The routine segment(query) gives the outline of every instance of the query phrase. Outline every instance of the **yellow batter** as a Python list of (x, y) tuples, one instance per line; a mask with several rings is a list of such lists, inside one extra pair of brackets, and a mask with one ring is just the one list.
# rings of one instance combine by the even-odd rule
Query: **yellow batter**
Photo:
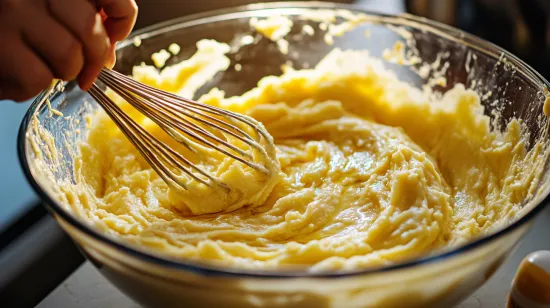
[[(256, 88), (238, 97), (225, 98), (224, 93), (216, 89), (201, 98), (201, 102), (246, 114), (261, 122), (273, 137), (277, 148), (276, 169), (279, 165), (283, 175), (261, 180), (271, 184), (250, 189), (248, 202), (229, 208), (215, 204), (191, 204), (167, 186), (144, 161), (133, 146), (102, 112), (94, 118), (87, 142), (82, 145), (76, 171), (78, 185), (65, 188), (66, 196), (74, 211), (102, 230), (155, 253), (177, 258), (210, 261), (241, 268), (281, 269), (292, 265), (305, 266), (312, 270), (349, 270), (393, 263), (464, 243), (493, 230), (515, 216), (523, 200), (534, 193), (540, 171), (542, 146), (537, 145), (528, 153), (519, 122), (512, 121), (504, 133), (492, 132), (476, 93), (458, 85), (437, 101), (431, 100), (420, 91), (400, 81), (378, 60), (361, 51), (343, 51), (336, 49), (312, 70), (287, 70), (281, 77), (265, 77)], [(159, 74), (154, 68), (142, 66), (134, 68), (134, 78), (150, 85), (189, 97), (216, 72), (227, 68), (229, 62), (225, 55), (229, 46), (211, 41), (201, 41), (196, 56)], [(243, 175), (245, 185), (254, 179), (250, 172)], [(152, 132), (167, 140), (157, 129)]]

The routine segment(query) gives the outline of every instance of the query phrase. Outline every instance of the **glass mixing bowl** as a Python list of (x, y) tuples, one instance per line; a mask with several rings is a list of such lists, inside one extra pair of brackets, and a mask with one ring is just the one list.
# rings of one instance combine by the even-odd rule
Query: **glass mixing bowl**
[[(140, 304), (150, 307), (286, 307), (290, 306), (311, 307), (449, 307), (465, 298), (485, 282), (503, 262), (530, 227), (534, 217), (548, 201), (548, 163), (535, 197), (525, 201), (521, 218), (508, 224), (502, 229), (457, 248), (391, 266), (343, 273), (338, 272), (319, 274), (296, 271), (267, 272), (218, 267), (190, 261), (165, 258), (126, 244), (107, 234), (100, 233), (91, 225), (77, 217), (55, 194), (56, 183), (74, 180), (72, 155), (77, 149), (77, 141), (85, 137), (87, 116), (98, 107), (87, 93), (81, 92), (72, 81), (65, 88), (42, 93), (32, 105), (22, 124), (19, 139), (20, 158), (28, 178), (62, 228), (76, 241), (84, 253), (111, 282)], [(494, 117), (493, 111), (498, 110), (500, 124), (506, 124), (513, 116), (520, 119), (527, 125), (532, 140), (545, 138), (548, 121), (543, 112), (547, 81), (519, 59), (494, 45), (450, 27), (411, 15), (391, 16), (364, 12), (369, 20), (340, 37), (335, 37), (333, 46), (327, 45), (320, 30), (314, 36), (296, 36), (300, 28), (295, 26), (289, 36), (290, 48), (288, 55), (281, 54), (274, 43), (254, 33), (249, 26), (249, 18), (286, 15), (298, 25), (310, 24), (317, 29), (318, 23), (300, 19), (300, 15), (311, 9), (345, 9), (358, 13), (363, 11), (353, 6), (304, 2), (291, 2), (248, 6), (217, 11), (169, 21), (133, 34), (143, 42), (138, 48), (131, 39), (119, 44), (116, 70), (129, 74), (133, 66), (144, 62), (151, 64), (150, 55), (174, 42), (182, 47), (181, 54), (171, 58), (168, 64), (176, 63), (196, 52), (195, 43), (203, 37), (235, 45), (243, 35), (252, 34), (258, 39), (257, 43), (238, 48), (229, 55), (232, 62), (241, 64), (242, 70), (230, 69), (215, 76), (197, 95), (207, 92), (211, 87), (218, 87), (230, 95), (237, 95), (254, 87), (262, 76), (280, 74), (282, 64), (292, 59), (295, 69), (314, 65), (333, 48), (370, 50), (373, 55), (380, 56), (397, 41), (406, 41), (424, 61), (433, 62), (442, 53), (449, 66), (444, 73), (448, 84), (434, 87), (435, 91), (444, 92), (457, 83), (462, 83), (482, 93), (493, 92), (482, 101), (487, 115)], [(424, 85), (428, 80), (419, 76), (411, 67), (388, 64), (403, 79), (418, 86)], [(37, 131), (33, 119), (39, 121), (43, 133), (51, 134), (55, 139), (56, 153), (50, 143), (31, 142), (29, 137)], [(64, 116), (52, 116), (44, 102), (47, 98)]]

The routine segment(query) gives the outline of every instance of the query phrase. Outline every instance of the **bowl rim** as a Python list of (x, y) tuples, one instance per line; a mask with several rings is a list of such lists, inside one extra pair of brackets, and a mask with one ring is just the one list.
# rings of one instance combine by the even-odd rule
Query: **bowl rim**
[[(550, 197), (548, 191), (540, 202), (517, 220), (498, 231), (476, 239), (461, 246), (452, 249), (390, 265), (343, 272), (339, 271), (318, 273), (305, 270), (258, 270), (235, 268), (198, 262), (192, 260), (164, 257), (133, 247), (106, 235), (84, 223), (57, 204), (44, 190), (33, 176), (27, 159), (26, 134), (33, 116), (44, 99), (50, 94), (45, 89), (35, 99), (23, 119), (19, 129), (17, 149), (20, 162), (26, 178), (53, 216), (57, 219), (62, 219), (72, 227), (99, 242), (140, 260), (159, 266), (209, 276), (213, 276), (270, 279), (301, 278), (343, 278), (369, 274), (387, 273), (412, 268), (450, 258), (475, 249), (504, 236), (524, 225), (537, 215), (550, 201)], [(117, 50), (133, 43), (135, 37), (145, 38), (156, 35), (158, 31), (166, 32), (177, 27), (183, 28), (213, 21), (229, 20), (232, 16), (237, 17), (256, 16), (255, 12), (267, 10), (339, 9), (349, 10), (384, 19), (398, 21), (403, 24), (426, 30), (445, 38), (459, 42), (496, 58), (504, 56), (527, 78), (534, 83), (540, 83), (542, 90), (550, 88), (550, 83), (529, 65), (501, 47), (458, 29), (435, 21), (405, 13), (396, 15), (379, 13), (364, 9), (357, 5), (325, 2), (310, 1), (294, 2), (276, 2), (246, 5), (209, 11), (172, 19), (149, 26), (134, 32), (125, 40), (118, 44)]]

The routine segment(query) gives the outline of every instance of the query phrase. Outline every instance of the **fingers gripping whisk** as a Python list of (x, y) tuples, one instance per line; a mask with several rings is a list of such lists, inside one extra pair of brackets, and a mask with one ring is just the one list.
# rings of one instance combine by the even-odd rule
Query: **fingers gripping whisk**
[[(176, 141), (183, 145), (193, 153), (201, 154), (201, 150), (210, 149), (220, 153), (251, 168), (257, 172), (267, 174), (271, 171), (262, 163), (273, 157), (275, 150), (271, 138), (260, 123), (249, 117), (222, 109), (193, 101), (150, 87), (112, 70), (103, 69), (98, 78), (104, 84), (146, 117), (150, 119)], [(187, 190), (186, 186), (189, 180), (197, 181), (208, 186), (217, 186), (229, 190), (230, 188), (201, 164), (197, 164), (154, 136), (122, 110), (98, 85), (94, 84), (89, 93), (100, 105), (151, 166), (171, 188)]]

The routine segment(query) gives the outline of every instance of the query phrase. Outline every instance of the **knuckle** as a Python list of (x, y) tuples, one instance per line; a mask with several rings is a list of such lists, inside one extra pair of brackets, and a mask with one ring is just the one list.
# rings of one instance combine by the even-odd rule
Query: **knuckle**
[(98, 18), (98, 14), (94, 12), (89, 12), (84, 15), (86, 15), (85, 20), (83, 24), (83, 36), (85, 40), (92, 40), (93, 38), (101, 35), (105, 33), (104, 32), (102, 28), (101, 18)]
[(96, 31), (97, 26), (96, 23), (96, 18), (95, 14), (89, 13), (87, 13), (83, 18), (83, 23), (82, 36), (83, 40), (88, 41), (93, 37)]
[(131, 9), (132, 9), (134, 16), (138, 14), (139, 10), (139, 8), (135, 0), (129, 0)]
[(98, 15), (94, 13), (86, 17), (84, 24), (83, 37), (82, 39), (87, 58), (92, 61), (100, 61), (101, 57), (105, 55), (109, 43), (108, 38), (102, 24), (101, 19), (97, 19)]
[(48, 0), (47, 3), (48, 9), (55, 14), (55, 13), (59, 13), (61, 11), (61, 7), (62, 5), (59, 0)]
[(59, 58), (55, 60), (56, 72), (59, 78), (66, 80), (70, 80), (75, 78), (81, 70), (83, 64), (82, 57), (82, 46), (79, 41), (71, 38), (64, 51), (59, 54)]

